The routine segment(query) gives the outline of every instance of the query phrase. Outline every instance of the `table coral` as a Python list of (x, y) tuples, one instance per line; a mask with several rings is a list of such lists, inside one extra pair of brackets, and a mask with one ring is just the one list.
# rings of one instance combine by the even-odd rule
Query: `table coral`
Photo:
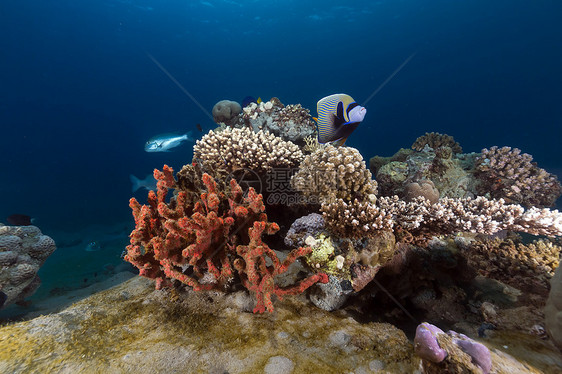
[(310, 252), (311, 247), (301, 247), (292, 251), (282, 263), (275, 253), (261, 238), (263, 234), (272, 235), (280, 229), (276, 223), (268, 222), (262, 197), (250, 188), (246, 196), (233, 178), (227, 190), (219, 190), (214, 179), (207, 173), (200, 176), (204, 189), (193, 204), (187, 194), (194, 191), (178, 190), (176, 195), (166, 202), (167, 191), (178, 188), (171, 168), (165, 165), (162, 171), (154, 170), (154, 177), (158, 180), (156, 193), (150, 190), (147, 205), (141, 205), (133, 197), (130, 202), (136, 225), (130, 236), (131, 240), (125, 259), (141, 270), (139, 275), (156, 280), (156, 288), (171, 286), (173, 279), (192, 287), (196, 291), (225, 288), (234, 279), (235, 271), (247, 289), (256, 293), (257, 304), (253, 312), (273, 311), (272, 295), (278, 296), (299, 294), (315, 283), (328, 281), (325, 274), (314, 274), (295, 285), (283, 288), (276, 285), (274, 277), (286, 271), (289, 265), (298, 258)]

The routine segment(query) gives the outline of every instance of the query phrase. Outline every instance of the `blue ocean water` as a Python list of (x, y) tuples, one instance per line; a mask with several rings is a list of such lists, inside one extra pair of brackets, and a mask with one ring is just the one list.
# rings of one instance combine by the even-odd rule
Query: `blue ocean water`
[(208, 112), (219, 99), (241, 100), (248, 95), (268, 99), (276, 95), (284, 104), (299, 103), (315, 112), (316, 100), (333, 93), (346, 92), (362, 104), (408, 57), (412, 58), (366, 105), (369, 114), (346, 144), (358, 148), (366, 159), (376, 155), (391, 155), (401, 147), (409, 147), (417, 137), (433, 130), (451, 135), (469, 152), (495, 145), (518, 147), (534, 156), (540, 167), (562, 171), (559, 143), (562, 138), (562, 29), (558, 26), (562, 8), (561, 1), (422, 1), (404, 0), (383, 1), (207, 0), (203, 1), (155, 0), (50, 1), (6, 0), (0, 3), (0, 126), (1, 130), (0, 221), (12, 213), (30, 214), (44, 232), (75, 231), (92, 224), (115, 225), (132, 220), (127, 202), (131, 195), (130, 173), (142, 177), (166, 163), (177, 169), (192, 159), (192, 144), (184, 145), (169, 153), (145, 153), (144, 142), (158, 133), (196, 131), (197, 122), (207, 131), (216, 124), (160, 70), (148, 56), (153, 56)]

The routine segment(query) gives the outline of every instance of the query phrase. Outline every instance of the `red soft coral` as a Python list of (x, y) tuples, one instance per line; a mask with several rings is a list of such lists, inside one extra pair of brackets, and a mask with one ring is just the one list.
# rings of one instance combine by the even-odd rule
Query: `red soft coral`
[[(294, 286), (283, 288), (276, 286), (274, 277), (284, 272), (298, 258), (311, 252), (309, 247), (293, 250), (282, 263), (273, 250), (262, 241), (262, 234), (275, 234), (280, 229), (276, 223), (268, 222), (262, 196), (250, 188), (246, 197), (234, 179), (230, 181), (230, 191), (220, 191), (211, 175), (203, 174), (201, 180), (206, 189), (193, 204), (187, 197), (192, 191), (180, 191), (166, 203), (168, 190), (176, 187), (172, 168), (165, 165), (162, 171), (154, 170), (154, 177), (158, 180), (156, 193), (150, 190), (147, 205), (141, 205), (134, 198), (129, 201), (136, 225), (130, 236), (130, 242), (125, 259), (141, 270), (139, 275), (156, 280), (156, 288), (169, 286), (174, 279), (190, 286), (197, 291), (221, 288), (234, 277), (234, 270), (238, 271), (242, 284), (248, 289), (256, 293), (257, 305), (253, 312), (273, 311), (272, 295), (279, 297), (301, 293), (316, 282), (327, 283), (327, 276), (323, 274), (312, 275)], [(272, 265), (266, 265), (266, 257), (271, 260)]]

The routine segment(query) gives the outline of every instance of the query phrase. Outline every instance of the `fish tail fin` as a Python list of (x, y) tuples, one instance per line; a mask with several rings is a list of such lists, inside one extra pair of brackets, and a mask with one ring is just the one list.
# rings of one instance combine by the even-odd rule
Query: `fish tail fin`
[(188, 141), (193, 141), (193, 130), (192, 132), (191, 130), (187, 132), (182, 136), (186, 138), (184, 139)]
[(141, 182), (141, 180), (135, 176), (131, 174), (130, 175), (129, 177), (132, 184), (132, 192), (134, 193), (139, 189), (142, 187)]
[(342, 138), (335, 140), (329, 143), (335, 147), (345, 146), (344, 145), (347, 139), (347, 136), (346, 138)]

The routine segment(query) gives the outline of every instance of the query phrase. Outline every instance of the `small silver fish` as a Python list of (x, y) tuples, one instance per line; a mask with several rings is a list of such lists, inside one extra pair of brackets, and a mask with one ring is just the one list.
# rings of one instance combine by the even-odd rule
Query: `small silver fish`
[(180, 145), (185, 141), (193, 141), (193, 138), (191, 136), (191, 131), (183, 135), (171, 134), (161, 134), (153, 137), (147, 141), (144, 148), (146, 152), (169, 152), (169, 150)]

